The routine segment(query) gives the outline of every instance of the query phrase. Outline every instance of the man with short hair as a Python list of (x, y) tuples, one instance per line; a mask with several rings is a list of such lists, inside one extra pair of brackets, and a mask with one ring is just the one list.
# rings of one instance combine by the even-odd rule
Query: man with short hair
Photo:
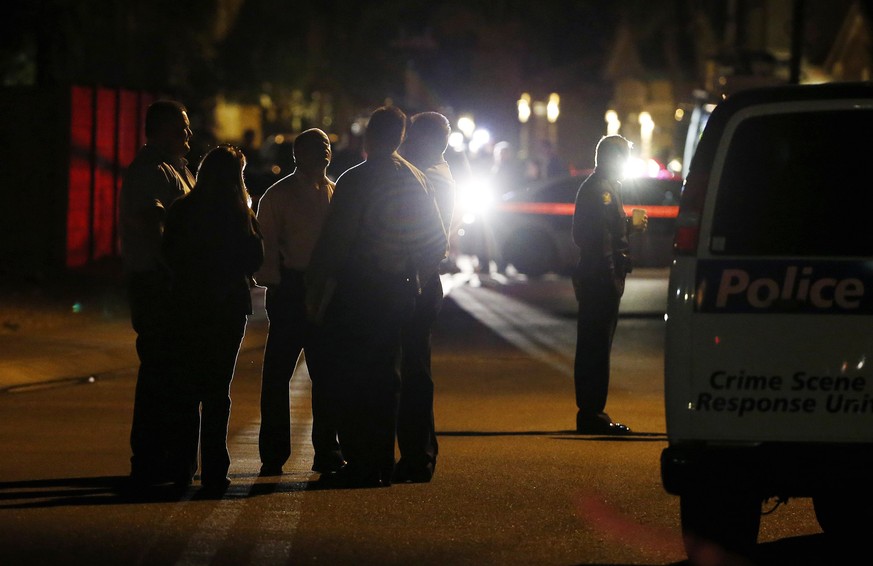
[[(416, 300), (413, 316), (404, 324), (402, 338), (401, 391), (398, 417), (397, 436), (400, 457), (395, 470), (393, 481), (400, 483), (408, 482), (419, 483), (429, 482), (435, 470), (438, 448), (435, 430), (433, 405), (434, 387), (431, 365), (431, 332), (443, 302), (443, 289), (439, 273), (433, 273), (422, 285), (422, 293)], [(445, 231), (449, 233), (454, 209), (456, 186), (451, 170), (444, 156), (452, 126), (445, 116), (436, 112), (424, 112), (412, 116), (406, 139), (401, 147), (401, 154), (425, 174), (432, 186)]]
[[(148, 107), (145, 120), (146, 143), (138, 152), (125, 174), (119, 197), (119, 216), (122, 259), (126, 277), (132, 325), (137, 334), (136, 347), (140, 362), (137, 380), (131, 436), (131, 479), (144, 486), (171, 481), (185, 486), (190, 483), (196, 470), (197, 434), (196, 423), (185, 423), (184, 428), (171, 431), (175, 439), (170, 437), (168, 408), (170, 377), (174, 364), (175, 349), (170, 333), (169, 298), (170, 272), (161, 255), (161, 243), (166, 212), (173, 201), (189, 192), (195, 181), (185, 158), (190, 149), (192, 134), (186, 108), (176, 101), (158, 100)], [(186, 454), (172, 454), (173, 446), (182, 446)], [(174, 415), (175, 423), (182, 417)]]
[(283, 466), (291, 454), (289, 383), (303, 352), (312, 383), (312, 441), (315, 453), (312, 470), (323, 473), (337, 471), (344, 463), (338, 442), (333, 406), (319, 360), (317, 331), (306, 316), (304, 275), (327, 212), (335, 185), (325, 174), (332, 155), (329, 138), (322, 130), (314, 128), (300, 133), (293, 142), (294, 172), (273, 184), (264, 194), (259, 205), (258, 218), (264, 239), (265, 261), (255, 276), (258, 284), (266, 287), (266, 305), (269, 327), (263, 362), (261, 397), (261, 423), (259, 435), (259, 451), (262, 464), (261, 476), (281, 475)]
[(644, 231), (647, 226), (647, 216), (639, 227), (633, 227), (623, 208), (621, 198), (621, 183), (632, 146), (631, 142), (619, 135), (611, 135), (602, 138), (596, 147), (594, 172), (581, 184), (576, 197), (572, 228), (573, 240), (581, 252), (573, 282), (578, 302), (577, 337), (574, 368), (574, 378), (577, 409), (576, 431), (585, 434), (627, 435), (632, 431), (626, 425), (612, 421), (605, 409), (609, 384), (611, 347), (618, 320), (620, 301), (624, 291), (626, 276), (632, 269), (628, 236), (632, 230)]
[(331, 363), (330, 377), (334, 379), (340, 413), (339, 440), (348, 465), (334, 475), (322, 475), (329, 485), (352, 487), (390, 486), (392, 479), (400, 378), (397, 369), (401, 348), (401, 326), (411, 315), (423, 281), (428, 281), (446, 254), (446, 234), (428, 182), (424, 174), (396, 153), (405, 133), (406, 115), (397, 107), (382, 107), (372, 113), (365, 134), (366, 161), (344, 172), (337, 181), (335, 193), (306, 274), (307, 307), (313, 319), (321, 324), (327, 342), (326, 357)]

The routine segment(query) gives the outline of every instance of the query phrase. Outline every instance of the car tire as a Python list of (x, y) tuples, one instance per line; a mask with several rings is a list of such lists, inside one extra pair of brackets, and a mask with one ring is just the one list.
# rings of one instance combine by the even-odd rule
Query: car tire
[(545, 274), (556, 269), (556, 254), (554, 244), (546, 234), (535, 230), (522, 230), (514, 233), (503, 243), (501, 251), (503, 262), (513, 265), (517, 272), (533, 278), (540, 277)]
[(705, 556), (722, 555), (727, 561), (734, 557), (748, 557), (756, 545), (760, 525), (762, 498), (721, 487), (708, 490), (698, 489), (691, 489), (680, 495), (680, 515), (685, 549), (690, 561), (696, 563)]

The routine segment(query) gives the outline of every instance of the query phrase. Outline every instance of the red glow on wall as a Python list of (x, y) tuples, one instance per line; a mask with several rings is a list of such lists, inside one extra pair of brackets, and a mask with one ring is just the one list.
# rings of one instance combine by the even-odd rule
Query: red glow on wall
[(67, 254), (66, 263), (68, 267), (77, 267), (85, 264), (89, 258), (91, 213), (90, 206), (91, 178), (92, 174), (90, 161), (91, 145), (94, 118), (93, 111), (93, 89), (85, 87), (73, 87), (71, 94), (70, 158), (68, 190), (67, 233)]
[[(121, 91), (120, 95), (117, 130), (118, 134), (118, 165), (121, 173), (132, 161), (138, 148), (143, 143), (141, 130), (144, 123), (144, 117), (145, 109), (152, 99), (142, 100), (142, 95), (129, 91)], [(117, 212), (114, 220), (116, 228), (113, 233), (114, 255), (120, 254), (120, 246), (117, 227)], [(122, 174), (116, 176), (114, 189), (116, 200), (121, 188)]]
[(80, 267), (91, 261), (119, 254), (118, 238), (117, 200), (124, 172), (144, 139), (142, 128), (146, 107), (155, 99), (150, 95), (118, 89), (79, 87), (72, 87), (70, 102), (70, 150), (68, 186), (66, 265), (71, 268)]
[(115, 250), (113, 235), (115, 223), (115, 178), (117, 174), (116, 142), (117, 138), (117, 91), (102, 88), (97, 90), (96, 119), (98, 126), (95, 133), (95, 142), (94, 185), (92, 207), (92, 260), (112, 255)]

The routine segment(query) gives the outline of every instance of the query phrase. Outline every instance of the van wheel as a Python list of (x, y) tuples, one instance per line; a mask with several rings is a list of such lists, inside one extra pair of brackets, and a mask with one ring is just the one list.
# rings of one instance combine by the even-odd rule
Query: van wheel
[(813, 505), (816, 517), (822, 530), (828, 537), (853, 540), (857, 540), (861, 537), (868, 537), (873, 528), (873, 492), (856, 489), (836, 489), (813, 495)]
[(513, 265), (517, 271), (530, 277), (539, 277), (550, 271), (554, 270), (556, 265), (556, 254), (553, 243), (546, 235), (536, 230), (523, 230), (515, 233), (504, 242), (501, 252), (504, 260), (508, 263)]
[(680, 496), (680, 513), (685, 549), (690, 561), (697, 564), (699, 558), (713, 556), (713, 552), (726, 558), (730, 556), (746, 556), (751, 553), (756, 543), (761, 519), (761, 498), (745, 493), (734, 492), (723, 488), (719, 490), (706, 491), (699, 489), (690, 490)]

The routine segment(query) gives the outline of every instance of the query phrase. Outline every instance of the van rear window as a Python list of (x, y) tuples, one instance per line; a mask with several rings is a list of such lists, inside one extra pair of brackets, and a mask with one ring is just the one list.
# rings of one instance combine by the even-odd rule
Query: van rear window
[(761, 256), (873, 256), (873, 111), (865, 109), (766, 115), (746, 119), (735, 130), (721, 175), (716, 202), (709, 250), (715, 254)]

